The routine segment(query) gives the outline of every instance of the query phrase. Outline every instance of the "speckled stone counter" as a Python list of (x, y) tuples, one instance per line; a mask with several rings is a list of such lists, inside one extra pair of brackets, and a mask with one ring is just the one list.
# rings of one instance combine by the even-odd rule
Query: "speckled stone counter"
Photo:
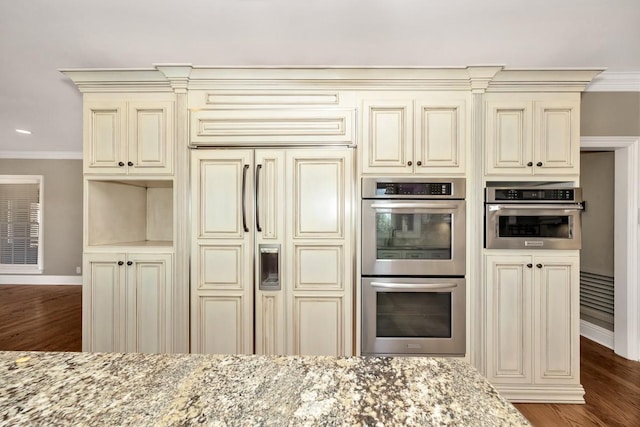
[(217, 426), (316, 426), (352, 425), (371, 426), (394, 426), (398, 425), (513, 426), (528, 425), (526, 419), (496, 392), (476, 370), (463, 361), (440, 358), (328, 357), (298, 357), (58, 353), (0, 352), (0, 426), (57, 426), (80, 425), (136, 426), (210, 425)]

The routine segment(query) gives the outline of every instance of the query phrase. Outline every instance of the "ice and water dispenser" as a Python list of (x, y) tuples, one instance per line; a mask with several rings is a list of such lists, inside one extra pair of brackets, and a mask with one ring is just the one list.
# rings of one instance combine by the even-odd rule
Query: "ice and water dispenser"
[(281, 289), (280, 276), (280, 244), (260, 244), (259, 247), (259, 290), (266, 291), (278, 291)]

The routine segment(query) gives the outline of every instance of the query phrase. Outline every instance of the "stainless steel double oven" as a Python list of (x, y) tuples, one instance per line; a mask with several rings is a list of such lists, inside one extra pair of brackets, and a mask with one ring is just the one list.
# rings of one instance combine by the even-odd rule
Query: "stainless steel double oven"
[(391, 355), (463, 355), (465, 351), (466, 298), (465, 293), (466, 253), (465, 179), (363, 178), (362, 189), (362, 354)]

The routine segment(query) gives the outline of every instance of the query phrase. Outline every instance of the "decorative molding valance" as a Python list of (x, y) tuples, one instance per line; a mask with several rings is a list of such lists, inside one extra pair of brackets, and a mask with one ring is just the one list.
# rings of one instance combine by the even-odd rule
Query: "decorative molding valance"
[(354, 90), (454, 90), (506, 92), (515, 91), (582, 91), (602, 69), (508, 69), (499, 65), (485, 65), (461, 67), (334, 67), (328, 66), (306, 67), (211, 67), (186, 64), (155, 64), (153, 69), (66, 69), (60, 71), (72, 79), (81, 92), (166, 91), (196, 89), (223, 89), (252, 90), (300, 88)]

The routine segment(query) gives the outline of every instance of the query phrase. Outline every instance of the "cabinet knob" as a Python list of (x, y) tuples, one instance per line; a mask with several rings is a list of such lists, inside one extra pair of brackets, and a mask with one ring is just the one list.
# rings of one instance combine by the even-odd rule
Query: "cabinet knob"
[(134, 263), (131, 261), (127, 261), (127, 265), (130, 266)]
[(408, 161), (407, 164), (408, 166), (412, 166), (413, 162), (412, 164), (412, 161)]
[(417, 166), (422, 166), (422, 162), (421, 161), (417, 161)]
[(536, 267), (541, 269), (543, 266), (543, 265), (539, 263), (535, 265), (537, 266)]
[(529, 263), (525, 265), (529, 268), (532, 268), (534, 266), (530, 263)]
[(129, 161), (128, 161), (127, 165), (129, 166), (133, 166), (135, 164), (133, 162)]
[(118, 161), (118, 166), (122, 167), (126, 164), (124, 162), (120, 161), (119, 163)]
[(540, 167), (544, 164), (541, 162), (537, 162), (536, 166), (537, 165), (539, 167)]
[(121, 266), (125, 263), (122, 261), (118, 261), (118, 265)]
[(528, 166), (530, 167), (533, 166), (533, 162), (528, 162), (527, 165)]

